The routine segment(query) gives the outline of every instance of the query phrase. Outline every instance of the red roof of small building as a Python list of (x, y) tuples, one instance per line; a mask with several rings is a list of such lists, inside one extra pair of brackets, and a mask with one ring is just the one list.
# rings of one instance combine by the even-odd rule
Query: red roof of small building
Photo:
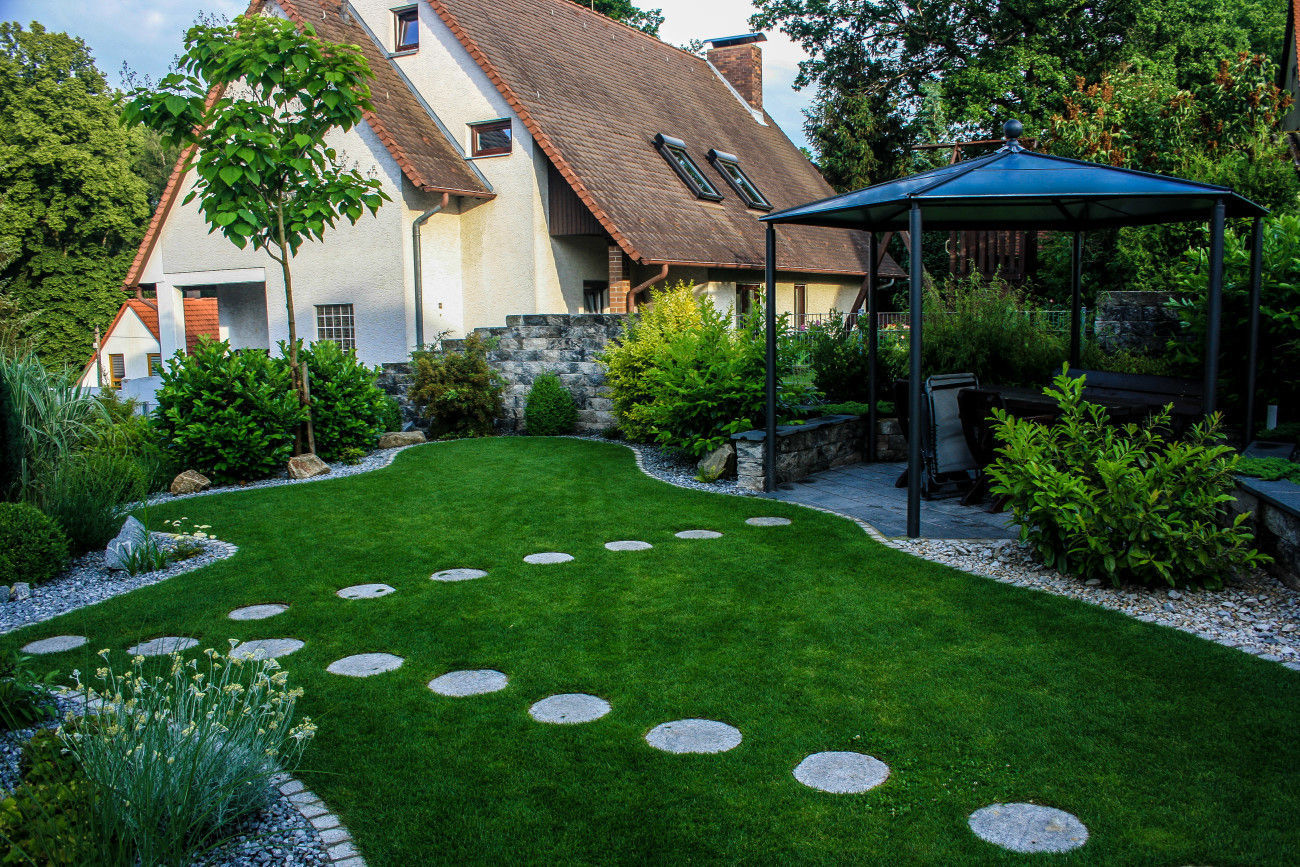
[[(206, 336), (219, 340), (218, 298), (183, 298), (186, 332), (186, 353), (192, 352), (201, 337)], [(159, 315), (156, 302), (148, 299), (132, 298), (124, 303), (101, 338), (101, 346), (107, 343), (128, 309), (135, 313), (155, 340), (160, 342)], [(83, 369), (83, 376), (95, 362), (97, 354), (93, 353)]]

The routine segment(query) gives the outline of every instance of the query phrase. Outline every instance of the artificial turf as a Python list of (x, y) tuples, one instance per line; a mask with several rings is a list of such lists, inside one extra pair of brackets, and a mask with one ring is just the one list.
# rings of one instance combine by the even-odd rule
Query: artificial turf
[[(781, 503), (680, 490), (641, 475), (626, 448), (577, 440), (506, 438), (433, 444), (408, 450), (385, 470), (345, 479), (201, 498), (153, 508), (152, 520), (187, 516), (241, 549), (233, 559), (0, 638), (3, 649), (55, 634), (86, 634), (90, 647), (37, 660), (47, 668), (94, 670), (94, 649), (113, 648), (115, 666), (126, 665), (125, 646), (159, 635), (193, 635), (205, 646), (225, 647), (227, 638), (296, 637), (307, 646), (281, 661), (306, 694), (299, 707), (321, 725), (299, 774), (344, 820), (369, 864), (484, 863), (1025, 863), (1035, 858), (1005, 852), (975, 838), (965, 825), (970, 812), (994, 802), (1033, 801), (1073, 812), (1092, 834), (1081, 850), (1037, 858), (1061, 864), (1290, 864), (1299, 853), (1300, 674), (1185, 634), (1082, 603), (980, 579), (882, 546), (847, 520)], [(805, 755), (824, 750), (865, 751), (891, 766), (889, 781), (864, 795), (833, 795), (806, 789), (790, 773)], [(659, 722), (690, 717), (717, 719), (740, 727), (745, 741), (724, 755), (668, 755), (648, 747), (643, 735)], [(590, 725), (544, 726), (527, 716), (531, 702), (562, 692), (589, 692), (611, 701), (613, 712)], [(461, 668), (496, 668), (511, 677), (505, 691), (461, 700), (436, 696), (425, 686), (435, 676)], [(325, 673), (332, 660), (362, 652), (391, 652), (406, 659), (396, 672), (359, 680)], [(289, 603), (288, 613), (255, 623), (226, 619), (235, 607), (268, 602)], [(368, 581), (388, 583), (398, 591), (379, 600), (343, 601), (334, 591)], [(430, 573), (455, 566), (489, 569), (488, 578), (451, 584), (429, 581)], [(574, 563), (525, 566), (524, 554), (568, 551)], [(625, 538), (652, 542), (649, 552), (609, 552), (602, 544)], [(790, 516), (794, 525), (767, 529), (743, 523), (756, 514)], [(683, 529), (718, 529), (722, 539), (685, 542), (672, 534)]]

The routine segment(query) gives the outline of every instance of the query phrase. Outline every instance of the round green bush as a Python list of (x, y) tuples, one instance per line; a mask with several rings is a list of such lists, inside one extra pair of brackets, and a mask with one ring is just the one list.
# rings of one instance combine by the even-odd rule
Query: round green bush
[(578, 410), (573, 397), (555, 374), (542, 374), (535, 379), (528, 395), (525, 412), (526, 431), (529, 435), (546, 436), (572, 433), (578, 421)]
[(69, 554), (68, 538), (55, 522), (36, 508), (24, 503), (0, 503), (0, 574), (13, 581), (40, 584), (57, 575), (67, 562)]
[(380, 370), (361, 363), (353, 352), (343, 350), (333, 341), (321, 340), (301, 350), (299, 356), (309, 369), (311, 410), (316, 452), (324, 461), (338, 461), (357, 449), (367, 454), (373, 449), (380, 434), (394, 428), (386, 428), (391, 410), (391, 399), (375, 384)]

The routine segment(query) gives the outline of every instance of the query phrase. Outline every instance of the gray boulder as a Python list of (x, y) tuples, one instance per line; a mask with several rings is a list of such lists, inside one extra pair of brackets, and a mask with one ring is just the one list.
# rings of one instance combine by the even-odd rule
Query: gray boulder
[(31, 593), (30, 584), (25, 582), (16, 582), (13, 587), (12, 593), (14, 602), (25, 601), (31, 597)]
[(288, 474), (291, 479), (300, 480), (314, 477), (330, 473), (330, 467), (315, 454), (304, 454), (291, 457), (288, 463)]
[(733, 444), (728, 443), (718, 448), (701, 459), (697, 466), (698, 474), (700, 479), (707, 482), (712, 482), (722, 478), (733, 478), (736, 473), (736, 451)]
[(194, 470), (186, 470), (175, 477), (168, 491), (173, 495), (178, 495), (195, 493), (207, 490), (211, 485), (211, 480)]
[(105, 550), (106, 565), (113, 570), (127, 570), (126, 558), (146, 542), (148, 536), (148, 532), (144, 525), (133, 516), (129, 516), (115, 538), (109, 542)]
[(427, 442), (425, 434), (419, 430), (385, 433), (378, 439), (377, 448), (381, 450), (396, 448)]

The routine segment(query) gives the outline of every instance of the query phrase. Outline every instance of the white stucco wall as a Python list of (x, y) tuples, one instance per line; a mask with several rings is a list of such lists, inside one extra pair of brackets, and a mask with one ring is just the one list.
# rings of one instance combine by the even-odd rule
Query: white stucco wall
[[(161, 354), (160, 345), (137, 314), (128, 307), (110, 334), (105, 336), (97, 360), (103, 371), (103, 385), (109, 385), (111, 368), (109, 357), (118, 354), (123, 355), (124, 367), (124, 379), (135, 379), (149, 376), (148, 354)], [(100, 367), (92, 363), (83, 374), (79, 382), (83, 387), (98, 387), (101, 383)]]

